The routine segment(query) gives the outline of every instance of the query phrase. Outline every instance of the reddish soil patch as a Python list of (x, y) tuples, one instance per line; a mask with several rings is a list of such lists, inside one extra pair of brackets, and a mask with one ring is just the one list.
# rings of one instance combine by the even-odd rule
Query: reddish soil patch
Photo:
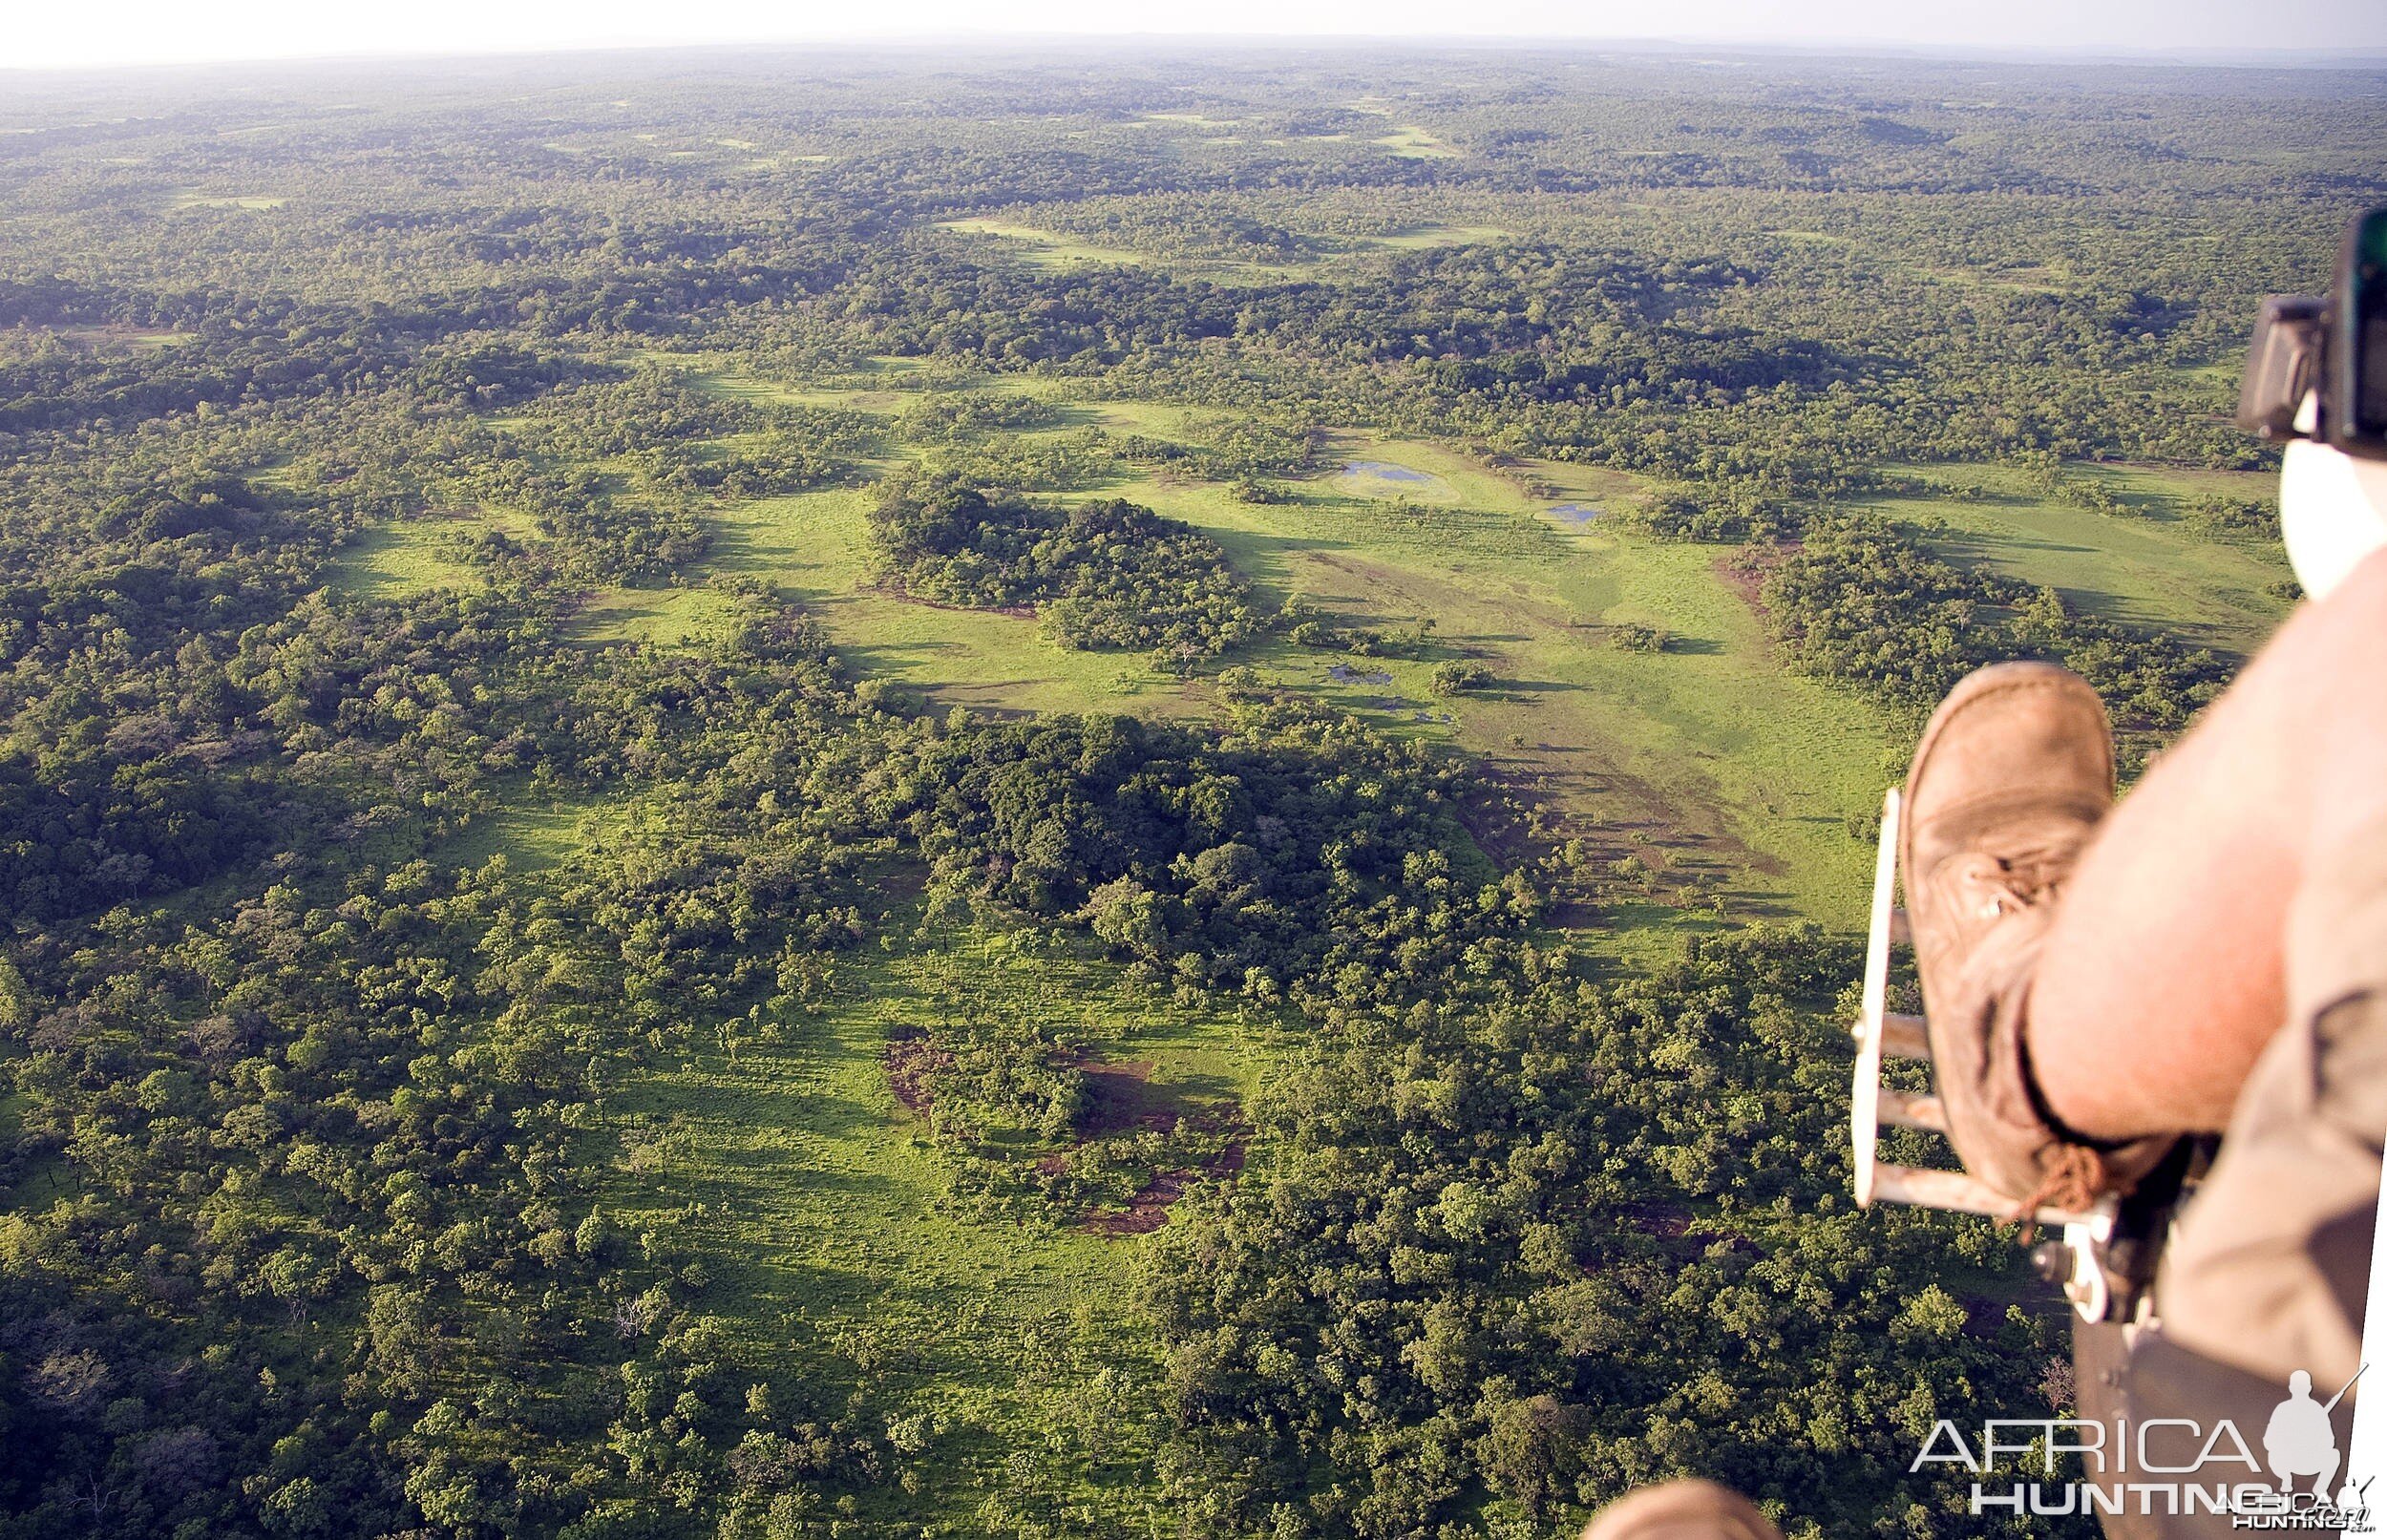
[(1220, 1155), (1197, 1170), (1163, 1171), (1130, 1198), (1129, 1208), (1121, 1213), (1089, 1215), (1083, 1227), (1092, 1233), (1113, 1236), (1148, 1234), (1165, 1225), (1169, 1208), (1180, 1199), (1197, 1178), (1229, 1179), (1241, 1171), (1247, 1155), (1241, 1141), (1229, 1144)]
[(1629, 1204), (1619, 1206), (1615, 1212), (1624, 1222), (1647, 1234), (1663, 1239), (1676, 1239), (1684, 1236), (1690, 1229), (1692, 1215), (1688, 1210), (1662, 1204)]
[[(1173, 1102), (1165, 1088), (1151, 1085), (1153, 1065), (1144, 1062), (1113, 1063), (1081, 1062), (1088, 1086), (1088, 1103), (1078, 1129), (1085, 1139), (1146, 1129), (1168, 1134), (1188, 1127), (1203, 1132), (1241, 1132), (1237, 1109), (1231, 1106), (1189, 1112)], [(1148, 1234), (1166, 1224), (1167, 1213), (1198, 1178), (1232, 1179), (1243, 1169), (1247, 1151), (1240, 1137), (1232, 1139), (1217, 1155), (1198, 1168), (1162, 1170), (1130, 1198), (1125, 1212), (1089, 1214), (1080, 1228), (1107, 1236)]]
[(916, 1030), (905, 1030), (891, 1038), (883, 1054), (889, 1085), (899, 1103), (916, 1115), (926, 1116), (932, 1101), (927, 1086), (929, 1074), (950, 1063), (950, 1056)]
[(1108, 1235), (1123, 1235), (1148, 1234), (1165, 1225), (1168, 1208), (1182, 1196), (1191, 1173), (1171, 1171), (1160, 1173), (1130, 1199), (1130, 1207), (1123, 1213), (1090, 1214), (1083, 1227), (1091, 1233)]
[(1804, 542), (1793, 540), (1761, 548), (1748, 546), (1731, 555), (1718, 558), (1714, 563), (1714, 570), (1718, 578), (1740, 596), (1752, 611), (1762, 619), (1765, 613), (1762, 598), (1763, 585), (1778, 567), (1802, 548)]

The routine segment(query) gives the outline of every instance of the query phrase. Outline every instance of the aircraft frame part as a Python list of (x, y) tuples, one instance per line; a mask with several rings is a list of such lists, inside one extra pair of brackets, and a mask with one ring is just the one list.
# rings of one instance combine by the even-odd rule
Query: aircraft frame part
[(2118, 1204), (2110, 1196), (2085, 1212), (2047, 1206), (2024, 1213), (2014, 1200), (1964, 1171), (1892, 1163), (1880, 1157), (1880, 1130), (1884, 1126), (1947, 1134), (1945, 1112), (1938, 1096), (1883, 1086), (1881, 1074), (1884, 1058), (1929, 1062), (1931, 1055), (1925, 1018), (1888, 1010), (1891, 973), (1896, 948), (1912, 945), (1905, 911), (1897, 905), (1901, 792), (1894, 786), (1885, 793), (1874, 872), (1859, 1016), (1851, 1029), (1857, 1047), (1852, 1082), (1851, 1117), (1854, 1197), (1861, 1208), (1878, 1201), (2022, 1221), (2060, 1232), (2067, 1255), (2060, 1285), (2083, 1320), (2105, 1320), (2122, 1298), (2110, 1285), (2103, 1251), (2114, 1238)]

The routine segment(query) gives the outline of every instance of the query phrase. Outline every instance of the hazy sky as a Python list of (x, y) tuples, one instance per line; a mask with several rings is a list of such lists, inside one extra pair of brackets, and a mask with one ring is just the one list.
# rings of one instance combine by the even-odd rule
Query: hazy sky
[(40, 0), (21, 9), (0, 35), (0, 65), (60, 66), (360, 54), (509, 52), (670, 43), (1030, 33), (1575, 37), (1761, 43), (1889, 43), (1930, 47), (2180, 51), (2263, 49), (2380, 51), (2387, 48), (2387, 5), (2377, 0), (1203, 0), (1173, 6), (1136, 0)]

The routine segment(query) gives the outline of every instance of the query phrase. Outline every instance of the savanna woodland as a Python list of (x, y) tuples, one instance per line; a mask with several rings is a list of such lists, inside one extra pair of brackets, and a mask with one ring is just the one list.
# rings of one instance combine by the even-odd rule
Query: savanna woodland
[(2071, 1522), (1964, 1518), (1964, 1478), (1907, 1471), (1933, 1419), (2047, 1415), (2072, 1401), (2062, 1307), (1992, 1224), (1850, 1205), (1845, 1010), (1879, 796), (1935, 694), (1984, 658), (2060, 658), (2106, 693), (2134, 766), (2213, 696), (2295, 598), (2273, 537), (2272, 460), (2226, 422), (2256, 297), (2320, 286), (2347, 213), (2387, 197), (2377, 74), (1510, 51), (1112, 53), (1049, 48), (1035, 56), (758, 53), (6, 80), (0, 146), (0, 1537), (1525, 1537), (1556, 1535), (1635, 1483), (1700, 1471), (1757, 1495), (1795, 1536), (2018, 1533)]

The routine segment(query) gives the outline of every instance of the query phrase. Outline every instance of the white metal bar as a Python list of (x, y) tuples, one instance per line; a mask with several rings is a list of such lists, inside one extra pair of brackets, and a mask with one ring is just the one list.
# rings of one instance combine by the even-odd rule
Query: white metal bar
[(1859, 1021), (1856, 1026), (1857, 1055), (1852, 1074), (1851, 1127), (1855, 1198), (1860, 1207), (1870, 1205), (1874, 1196), (1880, 1106), (1879, 1069), (1883, 1048), (1883, 1028), (1894, 912), (1901, 799), (1898, 787), (1885, 791), (1868, 932), (1868, 948)]

